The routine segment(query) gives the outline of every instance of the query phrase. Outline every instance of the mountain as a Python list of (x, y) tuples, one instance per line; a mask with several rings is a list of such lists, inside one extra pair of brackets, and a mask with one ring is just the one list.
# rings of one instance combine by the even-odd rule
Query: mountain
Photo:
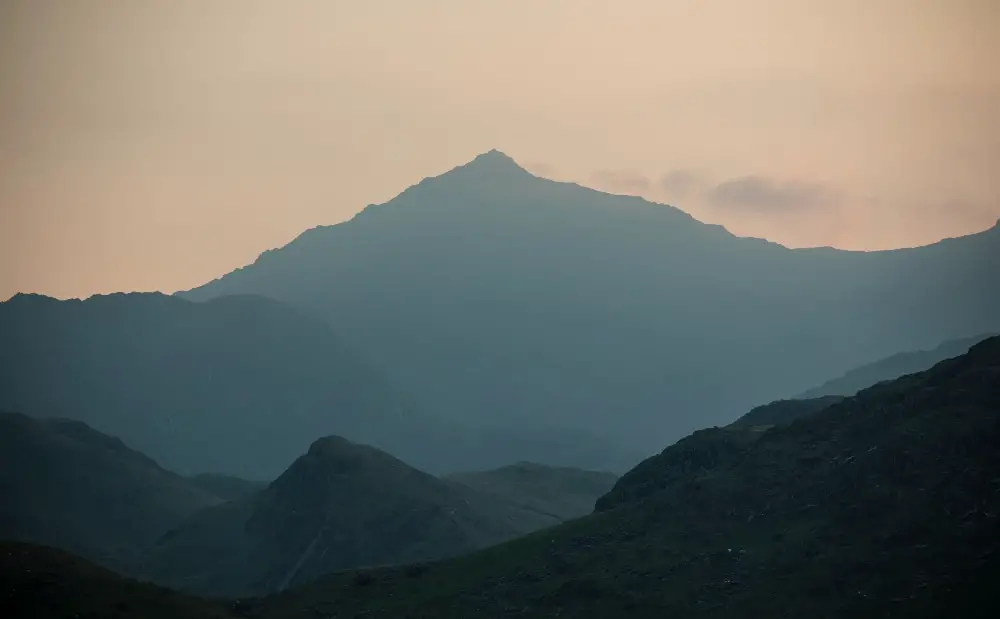
[(843, 396), (822, 396), (808, 399), (779, 400), (753, 409), (728, 426), (732, 428), (755, 429), (766, 429), (776, 425), (786, 425), (797, 419), (811, 415), (843, 400)]
[[(491, 151), (442, 175), (421, 181), (386, 203), (369, 206), (348, 222), (308, 230), (284, 247), (262, 253), (254, 263), (179, 296), (200, 301), (243, 292), (267, 296), (323, 315), (348, 341), (420, 405), (450, 419), (472, 424), (502, 423), (525, 432), (537, 427), (574, 428), (648, 455), (696, 428), (731, 422), (731, 412), (796, 393), (874, 358), (1000, 329), (1000, 228), (913, 249), (871, 252), (787, 248), (764, 240), (736, 237), (719, 226), (703, 224), (676, 208), (534, 177), (501, 152)], [(571, 452), (550, 464), (606, 469)]]
[(928, 371), (878, 385), (788, 425), (761, 431), (713, 427), (690, 435), (630, 471), (598, 503), (596, 513), (496, 547), (415, 570), (388, 568), (330, 575), (313, 584), (260, 601), (248, 616), (270, 619), (310, 617), (468, 617), (472, 616), (569, 617), (993, 617), (1000, 609), (993, 587), (1000, 572), (1000, 392), (1000, 337), (974, 345), (966, 355), (941, 362)]
[(567, 520), (586, 515), (592, 512), (596, 500), (610, 490), (618, 479), (617, 475), (611, 473), (542, 465), (528, 462), (519, 462), (498, 469), (449, 475), (446, 479), (459, 483), (512, 504), (520, 505), (538, 512), (550, 514), (560, 520)]
[(224, 604), (191, 598), (153, 585), (126, 579), (68, 553), (42, 546), (0, 540), (0, 603), (5, 619), (74, 619), (91, 618), (112, 619), (177, 619), (232, 619), (238, 616)]
[(878, 383), (925, 370), (944, 360), (965, 354), (972, 346), (991, 336), (980, 335), (975, 337), (947, 341), (932, 349), (899, 353), (854, 369), (835, 379), (802, 393), (796, 399), (808, 399), (834, 395), (849, 396)]
[[(201, 303), (159, 294), (117, 294), (65, 301), (34, 295), (19, 295), (0, 305), (0, 408), (25, 411), (33, 415), (76, 418), (120, 438), (172, 470), (191, 475), (209, 471), (251, 479), (274, 479), (319, 436), (338, 434), (382, 448), (427, 471), (446, 472), (494, 466), (538, 455), (569, 453), (622, 472), (642, 458), (590, 435), (557, 427), (507, 430), (499, 418), (495, 424), (468, 425), (456, 420), (438, 418), (431, 409), (417, 405), (349, 344), (345, 343), (326, 319), (270, 299), (252, 295), (236, 295)], [(340, 325), (341, 331), (352, 332), (352, 325)]]
[(16, 413), (0, 413), (0, 539), (12, 539), (59, 547), (101, 563), (117, 567), (140, 548), (150, 545), (163, 534), (199, 510), (221, 502), (219, 498), (190, 484), (184, 479), (159, 467), (153, 460), (127, 447), (118, 439), (99, 433), (81, 422), (58, 419), (33, 419)]
[(152, 581), (211, 596), (261, 594), (308, 582), (325, 573), (353, 567), (420, 561), (458, 555), (560, 522), (558, 518), (428, 475), (377, 449), (333, 436), (318, 440), (292, 466), (262, 492), (206, 510), (164, 536), (139, 569)]

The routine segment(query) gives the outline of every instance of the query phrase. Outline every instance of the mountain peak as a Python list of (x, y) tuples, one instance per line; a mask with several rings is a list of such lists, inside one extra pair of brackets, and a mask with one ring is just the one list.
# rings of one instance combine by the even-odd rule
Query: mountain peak
[(478, 174), (491, 176), (508, 175), (524, 175), (529, 173), (523, 168), (512, 158), (508, 155), (496, 149), (492, 149), (488, 151), (480, 154), (467, 163), (454, 169), (454, 171), (472, 171)]

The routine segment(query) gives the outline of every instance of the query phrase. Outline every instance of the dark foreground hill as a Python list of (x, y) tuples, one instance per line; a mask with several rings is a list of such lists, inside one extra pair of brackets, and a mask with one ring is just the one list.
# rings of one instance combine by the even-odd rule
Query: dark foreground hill
[(992, 338), (926, 372), (879, 385), (790, 424), (762, 432), (715, 428), (696, 432), (628, 472), (598, 504), (596, 514), (467, 556), (426, 566), (345, 573), (257, 602), (249, 615), (271, 619), (327, 617), (678, 617), (772, 618), (777, 617), (993, 617), (1000, 609), (994, 590), (1000, 571), (1000, 378), (1000, 338)]
[(261, 594), (308, 582), (328, 572), (354, 567), (404, 563), (455, 556), (560, 522), (557, 517), (428, 475), (372, 447), (355, 444), (335, 436), (316, 441), (289, 469), (263, 491), (204, 511), (163, 537), (138, 570), (156, 582), (193, 592), (216, 596)]
[(607, 443), (584, 434), (544, 428), (525, 431), (495, 431), (481, 423), (471, 427), (458, 420), (443, 421), (416, 406), (336, 334), (328, 321), (262, 296), (232, 296), (201, 304), (159, 294), (117, 294), (65, 301), (34, 295), (19, 295), (0, 305), (0, 407), (36, 415), (76, 418), (117, 437), (171, 469), (187, 475), (210, 471), (252, 479), (274, 479), (318, 437), (335, 434), (382, 448), (416, 466), (437, 473), (495, 466), (534, 456), (570, 452), (622, 472), (642, 458), (611, 449)]
[(183, 478), (163, 469), (147, 457), (126, 447), (120, 440), (100, 433), (77, 421), (54, 419), (37, 420), (15, 413), (0, 413), (0, 539), (12, 539), (59, 547), (101, 563), (117, 567), (139, 549), (149, 546), (165, 532), (199, 510), (221, 502), (216, 496), (190, 484)]
[(610, 490), (618, 479), (616, 474), (563, 467), (553, 467), (527, 462), (520, 462), (497, 469), (449, 475), (446, 479), (459, 483), (512, 504), (523, 506), (537, 512), (550, 514), (560, 520), (566, 520), (586, 515), (592, 512), (596, 500)]
[[(495, 150), (440, 176), (424, 180), (384, 204), (369, 206), (347, 223), (310, 229), (285, 247), (263, 253), (255, 262), (183, 295), (198, 301), (236, 293), (260, 294), (321, 313), (398, 386), (428, 409), (456, 420), (479, 423), (500, 419), (517, 428), (577, 428), (648, 454), (698, 428), (730, 422), (733, 412), (800, 392), (850, 368), (904, 350), (920, 349), (951, 339), (1000, 330), (1000, 227), (918, 248), (873, 252), (786, 248), (760, 239), (738, 238), (719, 226), (706, 225), (672, 207), (535, 177)], [(608, 467), (568, 450), (557, 464), (600, 470)]]
[(0, 613), (6, 619), (235, 619), (226, 604), (195, 599), (160, 587), (123, 578), (108, 570), (96, 566), (68, 553), (52, 548), (16, 542), (0, 541)]
[(776, 425), (786, 425), (798, 419), (811, 415), (843, 400), (843, 396), (824, 396), (806, 399), (779, 400), (753, 409), (728, 426), (732, 428), (754, 429), (763, 430)]
[(929, 350), (924, 350), (898, 353), (883, 359), (861, 366), (823, 384), (799, 395), (796, 399), (811, 399), (829, 396), (851, 396), (864, 389), (883, 381), (896, 379), (902, 376), (923, 371), (944, 360), (965, 354), (972, 346), (991, 336), (981, 335), (974, 337), (947, 341)]

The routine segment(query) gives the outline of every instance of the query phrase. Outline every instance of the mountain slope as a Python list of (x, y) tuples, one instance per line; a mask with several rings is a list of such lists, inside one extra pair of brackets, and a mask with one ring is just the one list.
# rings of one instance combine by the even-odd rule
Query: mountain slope
[(842, 396), (824, 396), (808, 399), (780, 400), (757, 407), (739, 418), (727, 427), (749, 429), (753, 428), (766, 429), (775, 425), (786, 425), (797, 419), (811, 415), (843, 400)]
[(412, 562), (461, 554), (560, 522), (557, 518), (437, 479), (373, 448), (332, 436), (319, 440), (268, 488), (258, 494), (206, 510), (164, 537), (145, 562), (144, 573), (157, 582), (208, 595), (259, 594), (306, 582), (328, 572), (358, 566)]
[(159, 467), (154, 461), (128, 448), (119, 440), (95, 431), (81, 422), (55, 419), (36, 420), (15, 413), (0, 413), (0, 539), (12, 539), (55, 546), (108, 565), (117, 566), (138, 549), (152, 544), (159, 536), (199, 510), (221, 502), (218, 498), (191, 485), (184, 479)]
[(827, 396), (849, 396), (880, 382), (895, 379), (905, 375), (923, 371), (944, 360), (965, 354), (972, 346), (991, 336), (981, 335), (974, 337), (947, 341), (930, 350), (925, 350), (900, 353), (854, 369), (839, 377), (807, 391), (796, 397), (800, 399), (809, 399)]
[(394, 568), (330, 576), (320, 582), (264, 600), (251, 615), (272, 619), (308, 617), (457, 617), (517, 615), (524, 617), (993, 617), (1000, 608), (991, 588), (1000, 572), (1000, 451), (1000, 338), (992, 338), (928, 371), (879, 385), (803, 419), (763, 432), (716, 428), (696, 432), (631, 470), (599, 504), (596, 514), (468, 556), (432, 565), (417, 575)]
[(613, 487), (618, 477), (611, 473), (541, 465), (527, 462), (520, 462), (494, 470), (471, 472), (450, 475), (446, 479), (459, 483), (512, 504), (524, 506), (535, 511), (553, 515), (562, 521), (592, 513), (595, 501)]
[[(440, 176), (426, 179), (383, 205), (369, 206), (347, 223), (311, 229), (283, 248), (265, 252), (253, 263), (181, 296), (201, 300), (236, 293), (257, 293), (316, 311), (336, 325), (351, 325), (342, 334), (405, 391), (434, 412), (471, 423), (501, 420), (515, 428), (576, 428), (647, 453), (701, 426), (728, 422), (730, 413), (795, 393), (872, 358), (1000, 328), (1000, 228), (915, 249), (869, 253), (819, 249), (792, 250), (762, 240), (735, 237), (719, 226), (705, 225), (675, 208), (534, 177), (495, 150)], [(558, 464), (594, 469), (607, 467), (569, 455)]]
[(171, 469), (188, 475), (210, 471), (252, 479), (273, 479), (318, 437), (335, 433), (382, 448), (426, 470), (444, 472), (491, 466), (538, 454), (569, 449), (616, 470), (625, 470), (641, 458), (619, 452), (602, 440), (553, 428), (516, 433), (501, 429), (502, 417), (495, 424), (470, 427), (453, 420), (441, 420), (417, 406), (339, 336), (325, 319), (260, 296), (230, 296), (201, 304), (158, 294), (120, 294), (66, 301), (21, 294), (0, 305), (0, 407), (34, 414), (75, 418), (121, 438)]
[(0, 603), (5, 619), (79, 619), (83, 618), (132, 619), (139, 617), (146, 619), (232, 619), (236, 616), (224, 604), (195, 599), (149, 584), (128, 580), (67, 553), (47, 547), (0, 540)]

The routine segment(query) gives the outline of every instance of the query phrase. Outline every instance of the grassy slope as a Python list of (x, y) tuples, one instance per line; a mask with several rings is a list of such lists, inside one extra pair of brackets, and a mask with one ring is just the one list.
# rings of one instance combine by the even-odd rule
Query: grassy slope
[(33, 419), (16, 413), (0, 413), (0, 537), (60, 547), (110, 566), (121, 567), (123, 560), (138, 549), (151, 544), (162, 534), (199, 510), (220, 502), (218, 498), (188, 483), (186, 479), (165, 470), (144, 455), (128, 448), (119, 440), (96, 431), (81, 422), (55, 419)]
[(0, 542), (0, 608), (5, 619), (171, 619), (225, 619), (234, 617), (227, 604), (195, 599), (152, 585), (126, 579), (65, 552), (46, 547), (14, 542)]
[(423, 566), (332, 575), (315, 584), (261, 601), (248, 615), (270, 619), (309, 617), (638, 617), (890, 617), (993, 616), (1000, 604), (991, 591), (1000, 570), (1000, 379), (1000, 337), (976, 346), (968, 355), (942, 363), (927, 372), (874, 387), (810, 417), (764, 432), (717, 428), (698, 432), (636, 467), (599, 503), (600, 513), (458, 559)]

